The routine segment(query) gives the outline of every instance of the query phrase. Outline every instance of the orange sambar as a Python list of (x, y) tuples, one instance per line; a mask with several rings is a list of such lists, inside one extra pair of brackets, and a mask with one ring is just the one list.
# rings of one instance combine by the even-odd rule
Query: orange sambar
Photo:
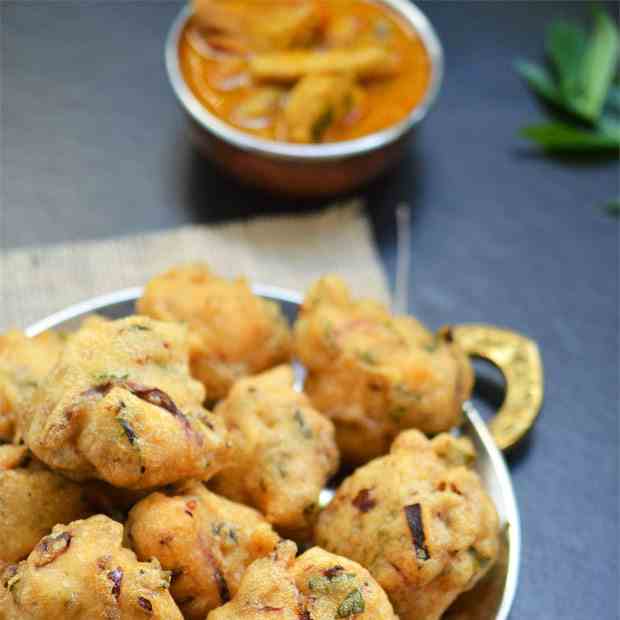
[[(422, 101), (429, 86), (432, 68), (428, 52), (417, 34), (399, 14), (380, 1), (364, 0), (320, 0), (321, 11), (324, 15), (321, 31), (308, 49), (315, 50), (325, 49), (331, 24), (355, 24), (359, 31), (352, 42), (344, 44), (340, 49), (349, 49), (358, 45), (357, 41), (373, 36), (399, 60), (397, 74), (386, 78), (364, 81), (360, 85), (364, 93), (363, 102), (359, 110), (343, 121), (332, 126), (323, 134), (322, 143), (350, 140), (382, 130), (403, 120), (417, 104)], [(222, 50), (217, 32), (204, 31), (195, 16), (191, 16), (182, 32), (179, 45), (180, 65), (184, 79), (197, 99), (212, 113), (227, 123), (249, 134), (270, 140), (287, 141), (277, 130), (277, 121), (273, 118), (260, 119), (255, 124), (239, 123), (236, 112), (243, 103), (265, 85), (256, 83), (248, 71), (248, 62), (253, 52), (249, 50), (235, 50), (234, 45)], [(261, 2), (248, 1), (246, 11), (261, 11)]]

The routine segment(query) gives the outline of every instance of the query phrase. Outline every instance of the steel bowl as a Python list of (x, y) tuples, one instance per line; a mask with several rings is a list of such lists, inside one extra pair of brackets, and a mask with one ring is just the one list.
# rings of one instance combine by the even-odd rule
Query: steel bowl
[(185, 81), (180, 66), (178, 48), (181, 34), (192, 13), (190, 5), (183, 8), (173, 23), (168, 35), (165, 48), (165, 59), (168, 76), (176, 97), (189, 117), (191, 137), (201, 150), (217, 164), (243, 182), (276, 192), (299, 197), (319, 196), (349, 191), (375, 178), (399, 159), (415, 128), (425, 116), (437, 97), (443, 77), (443, 51), (436, 32), (422, 11), (408, 0), (376, 0), (397, 12), (416, 31), (427, 51), (431, 64), (430, 82), (423, 100), (413, 108), (405, 119), (386, 129), (354, 140), (322, 144), (300, 145), (263, 139), (244, 133), (215, 116), (196, 98)]
[[(515, 597), (519, 574), (521, 551), (521, 533), (519, 512), (507, 466), (485, 423), (470, 403), (464, 405), (465, 423), (458, 432), (472, 438), (478, 453), (476, 468), (487, 491), (493, 500), (499, 515), (502, 531), (499, 559), (492, 571), (471, 591), (462, 595), (444, 615), (444, 620), (507, 620)], [(142, 288), (132, 288), (97, 297), (67, 308), (46, 318), (31, 326), (25, 332), (32, 337), (50, 329), (74, 330), (87, 315), (98, 313), (114, 320), (135, 313), (134, 303), (142, 294)], [(275, 287), (256, 285), (252, 287), (256, 294), (279, 303), (290, 322), (294, 320), (302, 300), (298, 293)], [(321, 494), (320, 502), (323, 507), (332, 499), (334, 490), (326, 487)], [(303, 377), (303, 369), (299, 366), (295, 367), (300, 384)]]

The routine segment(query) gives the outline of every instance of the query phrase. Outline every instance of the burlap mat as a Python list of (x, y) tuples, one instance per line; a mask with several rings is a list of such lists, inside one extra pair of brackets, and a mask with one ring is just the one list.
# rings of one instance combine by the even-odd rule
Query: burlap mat
[(200, 260), (207, 261), (217, 273), (229, 277), (244, 275), (255, 282), (303, 291), (320, 275), (330, 272), (338, 273), (348, 281), (356, 294), (370, 296), (387, 301), (389, 296), (386, 280), (377, 253), (367, 219), (358, 203), (351, 203), (315, 214), (303, 216), (258, 218), (247, 222), (210, 226), (194, 226), (157, 233), (101, 241), (77, 242), (64, 245), (16, 250), (0, 255), (0, 329), (11, 326), (24, 327), (70, 304), (119, 289), (143, 284), (152, 276), (177, 263)]

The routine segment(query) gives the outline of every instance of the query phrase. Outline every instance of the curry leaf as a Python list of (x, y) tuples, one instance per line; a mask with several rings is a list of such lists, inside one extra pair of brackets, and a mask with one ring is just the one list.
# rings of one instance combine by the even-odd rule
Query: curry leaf
[(541, 124), (528, 126), (520, 131), (523, 136), (534, 141), (547, 150), (558, 152), (573, 152), (618, 150), (620, 146), (620, 133), (615, 131), (607, 131), (603, 130), (593, 131), (581, 129), (564, 123), (545, 123)]
[(548, 29), (546, 41), (546, 50), (558, 76), (561, 93), (566, 102), (570, 104), (571, 100), (579, 94), (580, 87), (582, 59), (587, 43), (587, 38), (582, 28), (573, 23), (562, 20), (555, 20)]
[(551, 76), (546, 69), (535, 63), (523, 60), (518, 60), (515, 64), (515, 68), (520, 75), (524, 78), (530, 87), (541, 97), (552, 103), (559, 105), (563, 104), (562, 96)]
[(575, 99), (575, 107), (582, 114), (592, 121), (596, 121), (600, 116), (616, 70), (620, 45), (618, 31), (614, 23), (605, 12), (597, 8), (594, 12), (594, 30), (588, 41), (582, 60), (580, 81), (583, 90)]
[(616, 112), (620, 113), (620, 86), (612, 86), (609, 90), (607, 100), (607, 106)]
[(608, 214), (616, 217), (620, 217), (620, 198), (609, 201), (605, 206), (604, 204), (604, 209)]
[(608, 114), (610, 115), (603, 115), (599, 121), (598, 126), (599, 130), (607, 135), (612, 136), (618, 141), (620, 142), (620, 118), (614, 115)]
[[(546, 45), (547, 56), (552, 65), (553, 73), (549, 73), (545, 68), (527, 61), (518, 61), (514, 67), (536, 94), (575, 118), (574, 125), (567, 122), (551, 122), (527, 126), (521, 130), (521, 135), (534, 142), (547, 151), (555, 153), (587, 153), (620, 157), (620, 83), (614, 80), (619, 59), (620, 37), (617, 27), (605, 12), (597, 8), (594, 11), (594, 30), (588, 38), (580, 26), (563, 20), (555, 20), (547, 30)], [(601, 206), (611, 216), (620, 217), (620, 196)]]

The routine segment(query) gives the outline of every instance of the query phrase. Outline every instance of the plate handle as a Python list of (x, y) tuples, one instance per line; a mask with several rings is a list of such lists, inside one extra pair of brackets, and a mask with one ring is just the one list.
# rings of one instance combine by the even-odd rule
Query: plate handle
[(533, 340), (513, 331), (486, 324), (460, 324), (441, 329), (450, 330), (452, 337), (469, 356), (487, 360), (499, 369), (506, 381), (506, 393), (504, 401), (495, 416), (488, 423), (491, 433), (500, 449), (505, 451), (513, 447), (524, 438), (533, 426), (542, 407), (544, 386), (543, 368), (539, 348)]

